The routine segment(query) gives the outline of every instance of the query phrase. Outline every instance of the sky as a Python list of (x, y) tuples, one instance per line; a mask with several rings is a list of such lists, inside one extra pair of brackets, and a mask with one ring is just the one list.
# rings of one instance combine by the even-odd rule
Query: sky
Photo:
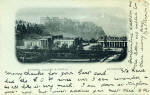
[(74, 19), (80, 21), (90, 21), (98, 25), (99, 26), (101, 26), (106, 34), (112, 36), (123, 36), (127, 35), (127, 30), (128, 32), (127, 25), (127, 14), (126, 10), (121, 9), (116, 7), (108, 8), (102, 7), (104, 8), (27, 8), (19, 10), (16, 14), (16, 19), (28, 21), (34, 23), (40, 23), (40, 17), (52, 17), (67, 18)]

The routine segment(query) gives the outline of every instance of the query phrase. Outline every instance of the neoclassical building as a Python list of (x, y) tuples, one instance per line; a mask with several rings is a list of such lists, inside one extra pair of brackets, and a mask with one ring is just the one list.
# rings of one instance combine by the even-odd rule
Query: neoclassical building
[(98, 44), (102, 45), (103, 48), (123, 48), (127, 47), (127, 37), (114, 37), (110, 36), (106, 36), (104, 37), (100, 37), (98, 40)]

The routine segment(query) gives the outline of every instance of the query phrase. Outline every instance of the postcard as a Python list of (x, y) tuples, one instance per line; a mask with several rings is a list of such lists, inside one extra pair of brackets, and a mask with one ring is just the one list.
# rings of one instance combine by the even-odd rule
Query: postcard
[(149, 13), (150, 9), (149, 0), (35, 0), (14, 0), (12, 1), (4, 0), (0, 2), (0, 54), (0, 95), (148, 95), (150, 92), (150, 72), (149, 57), (150, 47), (149, 43), (150, 39), (149, 35), (150, 15)]

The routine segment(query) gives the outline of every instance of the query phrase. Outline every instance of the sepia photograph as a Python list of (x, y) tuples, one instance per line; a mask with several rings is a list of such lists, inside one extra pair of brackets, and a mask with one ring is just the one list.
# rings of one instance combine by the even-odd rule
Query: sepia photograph
[(16, 46), (16, 56), (18, 61), (22, 63), (39, 63), (46, 62), (50, 63), (57, 62), (121, 62), (126, 58), (127, 54), (127, 32), (128, 34), (127, 24), (126, 11), (116, 8), (25, 8), (17, 11), (16, 16), (15, 26)]

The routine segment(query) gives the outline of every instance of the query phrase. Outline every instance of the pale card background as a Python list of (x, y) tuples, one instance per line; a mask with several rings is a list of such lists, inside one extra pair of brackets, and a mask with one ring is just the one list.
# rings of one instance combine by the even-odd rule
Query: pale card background
[[(127, 0), (10, 0), (12, 1), (5, 0), (1, 0), (0, 3), (0, 93), (4, 91), (3, 89), (4, 79), (8, 76), (5, 76), (4, 71), (8, 70), (14, 72), (22, 72), (28, 69), (42, 69), (61, 68), (65, 68), (70, 70), (68, 71), (76, 72), (80, 69), (82, 68), (86, 70), (103, 71), (108, 68), (126, 68), (130, 70), (133, 66), (133, 64), (128, 63), (129, 57), (128, 55), (124, 61), (117, 63), (99, 63), (99, 62), (92, 64), (88, 64), (84, 63), (80, 64), (68, 63), (67, 64), (63, 63), (57, 64), (53, 63), (37, 64), (22, 64), (17, 61), (15, 54), (15, 31), (14, 29), (16, 17), (16, 13), (19, 9), (24, 8), (35, 8), (46, 7), (50, 8), (61, 7), (67, 8), (65, 7), (73, 7), (78, 8), (83, 7), (107, 7), (112, 8), (114, 7), (119, 8), (123, 10), (128, 14), (124, 16), (128, 16), (129, 1)], [(140, 75), (137, 73), (132, 73), (132, 72), (126, 75), (135, 75), (144, 76), (144, 74), (149, 76), (150, 78), (150, 66), (149, 62), (150, 55), (149, 57), (150, 49), (150, 44), (149, 46), (150, 39), (149, 35), (147, 35), (147, 39), (144, 40), (144, 49), (143, 53), (144, 57), (144, 61), (143, 65), (146, 72), (145, 73)], [(109, 78), (116, 76), (127, 76), (118, 71), (111, 71), (113, 72), (109, 72)], [(130, 33), (127, 33), (127, 34), (130, 39)], [(108, 92), (104, 94), (112, 94)], [(71, 77), (76, 77), (75, 75)], [(138, 4), (141, 5), (142, 7), (142, 4)], [(142, 3), (143, 0), (141, 0)], [(127, 46), (130, 47), (130, 45)]]

